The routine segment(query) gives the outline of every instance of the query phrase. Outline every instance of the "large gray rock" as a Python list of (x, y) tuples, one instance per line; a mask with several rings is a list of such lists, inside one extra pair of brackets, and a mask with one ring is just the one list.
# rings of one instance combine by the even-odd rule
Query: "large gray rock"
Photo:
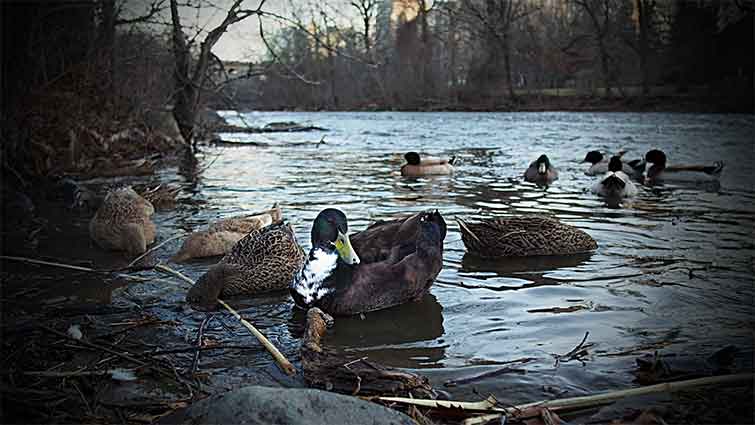
[(185, 409), (164, 418), (160, 422), (164, 424), (282, 424), (293, 425), (380, 424), (402, 424), (411, 425), (415, 422), (404, 414), (377, 404), (362, 400), (358, 398), (314, 389), (292, 389), (256, 386), (250, 386), (212, 396), (195, 403)]

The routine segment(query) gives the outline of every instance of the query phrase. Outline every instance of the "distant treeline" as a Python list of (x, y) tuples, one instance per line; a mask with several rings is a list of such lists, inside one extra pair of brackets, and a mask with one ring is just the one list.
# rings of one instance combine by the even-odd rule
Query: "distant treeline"
[(350, 2), (358, 18), (345, 24), (334, 9), (321, 2), (306, 3), (285, 28), (270, 37), (268, 60), (253, 65), (258, 77), (231, 81), (224, 92), (243, 107), (266, 109), (520, 109), (539, 99), (550, 99), (562, 106), (569, 102), (555, 97), (607, 95), (616, 99), (662, 97), (671, 102), (695, 99), (713, 110), (753, 111), (753, 4), (747, 1), (683, 0), (465, 0), (445, 1), (407, 0), (362, 0)]
[[(172, 127), (191, 153), (196, 150), (196, 141), (203, 138), (200, 110), (208, 103), (217, 108), (282, 109), (440, 109), (461, 110), (620, 109), (630, 103), (632, 108), (673, 110), (678, 105), (700, 104), (705, 111), (753, 111), (753, 1), (745, 0), (293, 0), (285, 17), (265, 9), (270, 3), (247, 0), (184, 1), (180, 0), (34, 0), (0, 2), (2, 25), (2, 106), (0, 158), (5, 172), (12, 166), (42, 173), (54, 172), (62, 155), (76, 156), (76, 146), (87, 138), (102, 139), (132, 128)], [(232, 25), (263, 33), (267, 56), (263, 61), (233, 67), (211, 53), (213, 47)], [(191, 20), (209, 6), (221, 19), (214, 27)]]

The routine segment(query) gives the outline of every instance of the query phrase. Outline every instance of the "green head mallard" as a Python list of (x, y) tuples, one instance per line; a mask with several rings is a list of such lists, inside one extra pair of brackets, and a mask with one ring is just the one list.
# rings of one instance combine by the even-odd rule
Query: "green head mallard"
[[(346, 216), (341, 211), (329, 208), (321, 212), (314, 221), (312, 229), (312, 247), (305, 265), (292, 281), (290, 291), (296, 306), (305, 309), (316, 306), (331, 314), (350, 315), (386, 308), (419, 298), (426, 293), (442, 267), (443, 240), (446, 233), (445, 222), (438, 211), (418, 213), (405, 218), (377, 223), (354, 235), (355, 242), (353, 247), (347, 234), (348, 226)], [(362, 248), (371, 254), (366, 262), (360, 261), (358, 254)]]

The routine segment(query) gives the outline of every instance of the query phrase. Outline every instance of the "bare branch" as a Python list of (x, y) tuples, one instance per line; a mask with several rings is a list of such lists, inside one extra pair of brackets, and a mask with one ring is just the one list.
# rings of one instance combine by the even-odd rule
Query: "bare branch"
[(283, 66), (292, 74), (297, 78), (303, 82), (312, 85), (318, 85), (321, 83), (318, 81), (313, 81), (308, 79), (291, 68), (284, 62), (279, 58), (275, 51), (269, 43), (264, 35), (264, 31), (261, 16), (258, 14), (259, 33), (263, 42), (270, 53), (273, 57), (275, 61)]
[[(151, 21), (153, 17), (154, 17), (166, 9), (165, 0), (154, 0), (150, 3), (149, 10), (145, 14), (131, 18), (123, 18), (115, 20), (115, 25), (125, 25), (139, 23), (147, 23)], [(121, 10), (120, 7), (116, 16), (121, 16)]]

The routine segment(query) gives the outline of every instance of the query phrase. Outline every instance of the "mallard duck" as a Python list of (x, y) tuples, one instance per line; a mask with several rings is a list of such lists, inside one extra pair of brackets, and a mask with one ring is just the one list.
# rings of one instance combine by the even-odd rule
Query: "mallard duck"
[(255, 294), (270, 291), (287, 289), (294, 276), (301, 268), (305, 258), (305, 253), (297, 243), (294, 232), (288, 224), (281, 222), (253, 230), (234, 245), (231, 251), (199, 278), (193, 287), (189, 289), (186, 298), (189, 303), (202, 307), (213, 307), (221, 296), (226, 297)]
[(409, 152), (404, 155), (404, 159), (408, 162), (401, 167), (401, 176), (445, 175), (453, 173), (453, 164), (455, 160), (455, 156), (448, 160), (440, 159), (421, 159), (419, 154), (416, 152)]
[(210, 225), (207, 230), (193, 232), (185, 239), (180, 249), (170, 260), (180, 262), (195, 258), (212, 257), (226, 254), (231, 251), (235, 244), (252, 231), (281, 221), (283, 216), (280, 208), (276, 203), (271, 209), (252, 215), (233, 217), (220, 220)]
[[(585, 172), (586, 175), (590, 176), (594, 176), (606, 174), (609, 170), (608, 167), (610, 158), (599, 151), (594, 150), (587, 153), (583, 161), (592, 164)], [(637, 159), (636, 162), (622, 163), (622, 171), (631, 176), (636, 174), (632, 164), (635, 166), (640, 167), (644, 170), (644, 163)], [(620, 150), (614, 155), (620, 159), (621, 159), (626, 152), (625, 150)]]
[(123, 187), (109, 191), (99, 208), (90, 222), (89, 227), (90, 237), (100, 246), (106, 249), (126, 251), (132, 254), (140, 254), (145, 252), (147, 245), (155, 241), (156, 227), (149, 217), (154, 213), (154, 208), (151, 203), (139, 195), (130, 187)]
[(608, 172), (595, 183), (592, 188), (592, 192), (596, 194), (607, 198), (620, 199), (637, 195), (637, 188), (626, 173), (622, 172), (622, 160), (617, 156), (613, 156), (609, 163)]
[(525, 181), (532, 182), (541, 185), (548, 185), (558, 179), (558, 172), (551, 164), (547, 156), (543, 153), (538, 159), (531, 163), (527, 170), (525, 171), (524, 176)]
[(665, 163), (667, 159), (665, 153), (660, 150), (655, 149), (647, 152), (645, 156), (645, 161), (653, 165), (646, 171), (646, 184), (651, 184), (664, 181), (696, 181), (701, 182), (718, 180), (724, 167), (723, 161), (717, 161), (710, 165), (677, 165), (669, 166)]
[(459, 224), (463, 242), (469, 252), (478, 256), (487, 258), (547, 255), (562, 255), (583, 253), (597, 249), (597, 244), (593, 238), (585, 232), (573, 226), (564, 224), (553, 218), (528, 216), (502, 217), (481, 220), (473, 223), (457, 218)]
[(347, 234), (348, 228), (347, 218), (342, 211), (329, 208), (320, 212), (313, 224), (311, 234), (312, 247), (303, 269), (295, 277), (290, 286), (291, 295), (297, 306), (303, 309), (318, 307), (331, 314), (340, 315), (351, 315), (383, 309), (421, 298), (429, 289), (442, 267), (443, 240), (446, 234), (446, 224), (439, 212), (424, 212), (400, 219), (376, 223), (354, 236), (354, 247)]

